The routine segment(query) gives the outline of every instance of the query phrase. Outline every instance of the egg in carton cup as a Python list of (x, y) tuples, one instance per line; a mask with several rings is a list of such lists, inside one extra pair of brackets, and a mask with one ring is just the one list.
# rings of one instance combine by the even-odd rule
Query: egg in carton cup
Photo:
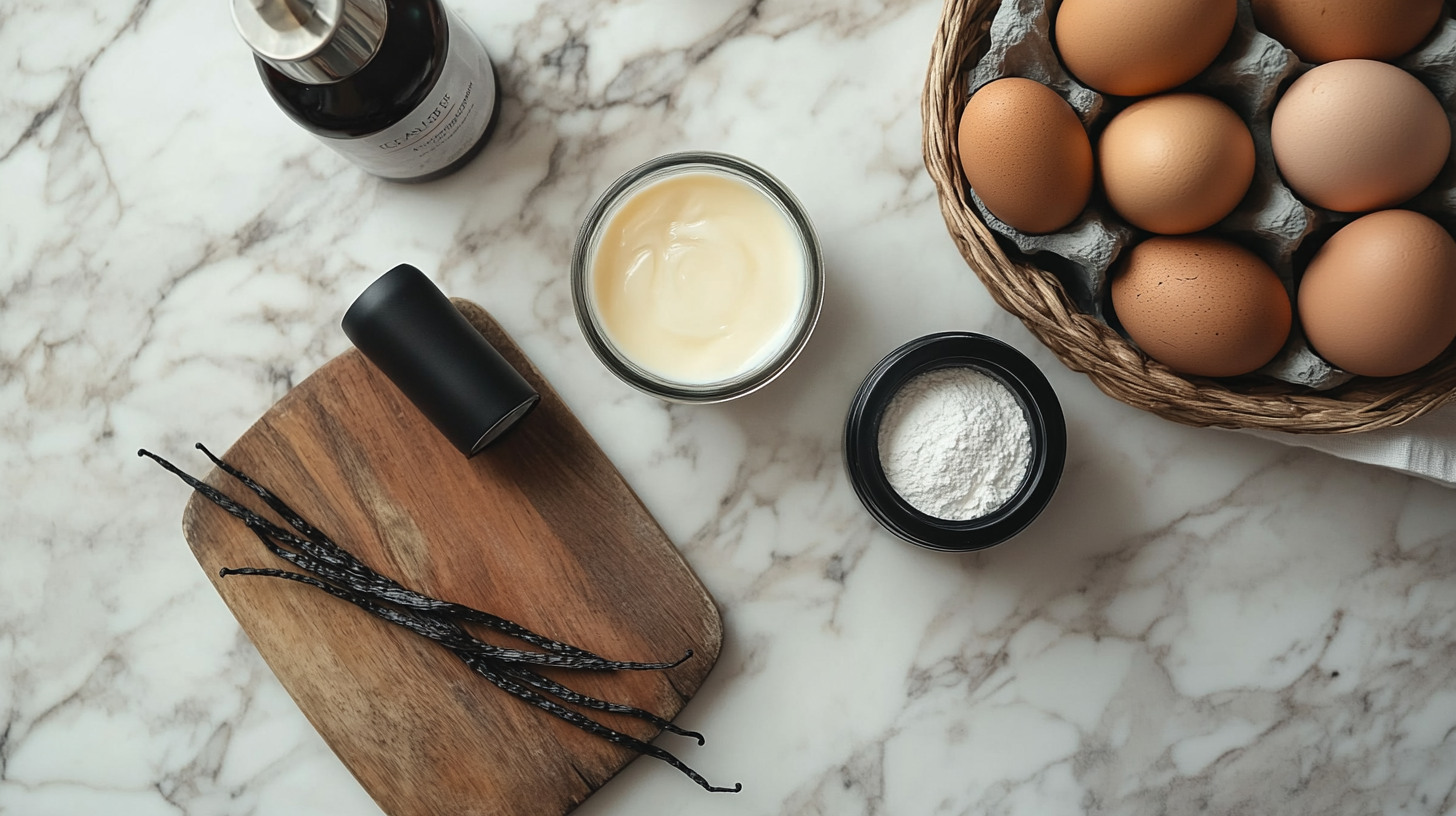
[[(1307, 262), (1315, 244), (1361, 214), (1319, 209), (1302, 201), (1280, 180), (1270, 136), (1273, 113), (1282, 91), (1313, 66), (1256, 28), (1249, 0), (1239, 0), (1236, 23), (1229, 41), (1212, 65), (1177, 90), (1210, 95), (1231, 107), (1248, 127), (1255, 145), (1255, 172), (1248, 193), (1233, 211), (1205, 232), (1230, 239), (1256, 253), (1276, 272), (1293, 302), (1297, 268)], [(1094, 142), (1111, 119), (1136, 99), (1108, 97), (1076, 81), (1059, 61), (1050, 30), (1060, 0), (1003, 0), (981, 45), (985, 50), (969, 73), (967, 85), (971, 93), (1000, 78), (1021, 77), (1045, 84), (1071, 105)], [(970, 198), (987, 226), (1028, 260), (1056, 276), (1077, 308), (1116, 329), (1131, 342), (1108, 313), (1109, 269), (1124, 251), (1143, 235), (1116, 215), (1102, 195), (1096, 195), (1078, 218), (1062, 230), (1041, 234), (1025, 233), (996, 218), (972, 188)], [(1456, 23), (1445, 9), (1434, 31), (1419, 48), (1395, 62), (1430, 88), (1456, 126)], [(1283, 349), (1256, 373), (1317, 390), (1330, 389), (1354, 378), (1314, 354), (1296, 323)], [(1449, 230), (1456, 226), (1456, 170), (1449, 159), (1446, 169), (1426, 191), (1400, 206), (1430, 216)]]

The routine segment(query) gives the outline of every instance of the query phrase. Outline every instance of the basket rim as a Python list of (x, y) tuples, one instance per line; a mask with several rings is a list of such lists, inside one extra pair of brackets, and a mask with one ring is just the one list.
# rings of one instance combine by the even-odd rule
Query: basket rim
[(990, 20), (1002, 0), (945, 0), (932, 45), (921, 101), (923, 159), (936, 188), (943, 219), (958, 250), (998, 305), (1015, 316), (1070, 369), (1086, 375), (1102, 392), (1124, 403), (1172, 421), (1196, 427), (1248, 428), (1294, 433), (1352, 433), (1398, 426), (1456, 399), (1456, 343), (1429, 365), (1409, 374), (1383, 379), (1359, 377), (1337, 388), (1322, 392), (1260, 376), (1220, 380), (1183, 376), (1150, 359), (1106, 325), (1078, 309), (1054, 275), (1030, 263), (1014, 261), (1005, 253), (970, 201), (961, 173), (956, 134), (960, 111), (967, 96), (967, 62), (982, 38), (989, 35)]

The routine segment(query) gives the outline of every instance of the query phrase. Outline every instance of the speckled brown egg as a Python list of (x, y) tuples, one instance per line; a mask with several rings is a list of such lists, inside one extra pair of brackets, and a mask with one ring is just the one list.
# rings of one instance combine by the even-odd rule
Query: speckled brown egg
[(1433, 29), (1440, 15), (1443, 0), (1252, 0), (1252, 8), (1258, 28), (1294, 52), (1305, 62), (1321, 63), (1347, 59), (1393, 60), (1415, 48)]
[(1299, 196), (1318, 206), (1342, 212), (1361, 212), (1395, 206), (1415, 196), (1435, 179), (1445, 163), (1451, 146), (1451, 127), (1438, 99), (1418, 79), (1393, 65), (1369, 60), (1342, 60), (1321, 65), (1307, 72), (1291, 85), (1274, 110), (1271, 130), (1273, 153), (1282, 177)]
[(1202, 94), (1174, 93), (1142, 100), (1123, 110), (1109, 122), (1099, 140), (1097, 151), (1099, 171), (1109, 203), (1119, 215), (1138, 227), (1161, 234), (1185, 234), (1205, 229), (1228, 215), (1246, 195), (1255, 171), (1255, 147), (1249, 129), (1232, 109), (1216, 99)]
[(1080, 81), (1098, 91), (1118, 96), (1140, 96), (1164, 91), (1185, 83), (1209, 66), (1225, 46), (1234, 29), (1237, 13), (1237, 0), (1064, 0), (1056, 15), (1053, 38), (1064, 65)]
[(1085, 209), (1093, 184), (1093, 154), (1087, 134), (1074, 109), (1056, 93), (1040, 83), (1025, 78), (1005, 78), (989, 83), (975, 92), (964, 109), (959, 127), (958, 144), (963, 171), (972, 188), (995, 217), (1026, 233), (1051, 233), (1071, 223)]
[(1348, 224), (1329, 239), (1310, 262), (1300, 282), (1297, 298), (1301, 323), (1313, 350), (1332, 364), (1349, 372), (1369, 376), (1393, 376), (1410, 372), (1432, 361), (1456, 339), (1456, 243), (1445, 229), (1424, 215), (1404, 210), (1388, 210), (1367, 215)]
[(1269, 362), (1287, 341), (1292, 321), (1291, 306), (1285, 288), (1271, 268), (1255, 254), (1232, 242), (1206, 236), (1153, 237), (1133, 247), (1118, 264), (1110, 287), (1114, 309), (1126, 332), (1147, 355), (1183, 374), (1216, 377), (1247, 374)]

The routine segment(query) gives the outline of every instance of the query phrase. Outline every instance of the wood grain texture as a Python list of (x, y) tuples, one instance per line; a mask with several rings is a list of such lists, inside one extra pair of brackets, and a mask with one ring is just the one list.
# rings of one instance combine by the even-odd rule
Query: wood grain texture
[[(478, 305), (457, 299), (457, 307), (542, 395), (541, 404), (506, 437), (469, 461), (453, 448), (382, 374), (351, 348), (288, 393), (223, 456), (270, 488), (316, 526), (376, 570), (426, 594), (476, 607), (610, 658), (639, 661), (674, 659), (690, 648), (695, 656), (670, 672), (543, 672), (583, 693), (643, 708), (671, 719), (700, 686), (719, 655), (722, 629), (716, 605), (681, 556), (588, 433), (506, 333)], [(445, 649), (308, 586), (267, 578), (217, 575), (221, 567), (289, 567), (264, 549), (243, 524), (195, 494), (184, 512), (183, 531), (197, 559), (256, 647), (313, 725), (385, 812), (392, 816), (501, 815), (558, 816), (571, 810), (638, 755), (591, 736), (508, 695), (471, 671)], [(592, 711), (598, 721), (647, 741), (658, 731), (638, 720)], [(263, 513), (243, 488), (215, 469), (206, 481)], [(691, 764), (692, 739), (666, 746)]]

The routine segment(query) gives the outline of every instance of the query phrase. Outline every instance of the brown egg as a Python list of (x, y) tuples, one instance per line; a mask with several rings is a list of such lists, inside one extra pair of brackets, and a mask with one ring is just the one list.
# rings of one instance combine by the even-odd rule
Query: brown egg
[(1285, 344), (1291, 327), (1291, 307), (1285, 288), (1271, 268), (1253, 253), (1226, 240), (1204, 236), (1153, 237), (1133, 247), (1119, 263), (1110, 287), (1115, 312), (1130, 337), (1152, 358), (1181, 373), (1214, 377), (1246, 374), (1268, 363)]
[(1318, 206), (1342, 212), (1359, 212), (1389, 207), (1406, 201), (1428, 186), (1442, 169), (1451, 147), (1451, 127), (1439, 101), (1419, 80), (1393, 65), (1369, 60), (1344, 60), (1315, 67), (1292, 84), (1276, 107), (1272, 122), (1272, 147), (1282, 177), (1299, 196)]
[(1212, 64), (1231, 36), (1237, 16), (1237, 0), (1064, 0), (1057, 13), (1053, 37), (1063, 63), (1076, 78), (1093, 89), (1112, 95), (1138, 96), (1161, 92), (1186, 82)]
[(1341, 369), (1366, 376), (1392, 376), (1410, 372), (1432, 361), (1456, 339), (1456, 243), (1445, 229), (1426, 216), (1403, 210), (1388, 210), (1367, 215), (1348, 224), (1329, 239), (1310, 262), (1301, 281), (1297, 296), (1301, 324), (1312, 347), (1320, 356)]
[(1321, 63), (1345, 59), (1394, 60), (1415, 48), (1434, 28), (1442, 8), (1442, 0), (1252, 0), (1252, 8), (1258, 28), (1294, 52), (1305, 62)]
[(1126, 108), (1110, 121), (1099, 140), (1097, 155), (1101, 178), (1110, 204), (1123, 218), (1143, 229), (1164, 234), (1184, 234), (1206, 229), (1230, 213), (1245, 196), (1255, 173), (1255, 147), (1250, 131), (1236, 113), (1224, 103), (1205, 95), (1182, 93), (1144, 99)]
[(993, 215), (1013, 227), (1027, 233), (1055, 232), (1075, 220), (1088, 203), (1093, 183), (1093, 162), (1090, 142), (1081, 121), (1068, 103), (1046, 86), (1025, 78), (1006, 78), (986, 84), (971, 96), (960, 121), (958, 142), (962, 167), (969, 183)]

